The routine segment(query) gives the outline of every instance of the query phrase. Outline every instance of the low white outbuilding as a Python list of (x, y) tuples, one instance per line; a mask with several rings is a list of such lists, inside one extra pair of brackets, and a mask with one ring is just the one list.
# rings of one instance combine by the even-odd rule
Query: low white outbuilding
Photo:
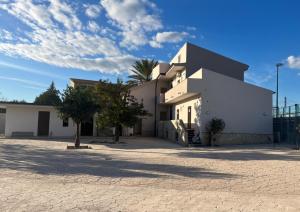
[(0, 103), (0, 108), (2, 108), (0, 123), (1, 128), (5, 137), (12, 137), (16, 136), (25, 137), (35, 136), (58, 137), (70, 137), (75, 136), (76, 126), (71, 119), (66, 120), (62, 120), (58, 115), (56, 109), (52, 106), (46, 106), (24, 103)]

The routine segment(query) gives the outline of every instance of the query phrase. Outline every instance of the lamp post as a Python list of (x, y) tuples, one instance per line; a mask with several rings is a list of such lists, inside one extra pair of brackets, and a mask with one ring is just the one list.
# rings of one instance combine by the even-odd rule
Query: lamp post
[(278, 97), (279, 87), (278, 89), (279, 83), (279, 67), (283, 66), (283, 63), (278, 63), (276, 64), (277, 76), (276, 91), (276, 118), (280, 117), (279, 116), (279, 108), (278, 101)]

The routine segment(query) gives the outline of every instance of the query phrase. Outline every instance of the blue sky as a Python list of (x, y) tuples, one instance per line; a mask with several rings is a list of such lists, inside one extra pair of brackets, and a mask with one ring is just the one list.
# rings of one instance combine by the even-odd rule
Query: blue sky
[(283, 97), (287, 95), (288, 105), (300, 103), (300, 97), (298, 93), (300, 86), (300, 15), (299, 11), (300, 2), (295, 0), (286, 1), (282, 0), (265, 1), (253, 0), (244, 1), (238, 0), (192, 0), (180, 1), (120, 0), (91, 0), (87, 1), (55, 0), (0, 0), (0, 98), (13, 99), (32, 101), (40, 93), (53, 81), (60, 90), (64, 89), (70, 77), (96, 80), (100, 79), (109, 79), (113, 81), (119, 77), (126, 79), (131, 63), (138, 58), (147, 58), (165, 61), (169, 61), (184, 42), (188, 41), (248, 64), (250, 67), (246, 75), (246, 81), (275, 91), (275, 63), (284, 61), (285, 65), (280, 71), (280, 103), (283, 104)]

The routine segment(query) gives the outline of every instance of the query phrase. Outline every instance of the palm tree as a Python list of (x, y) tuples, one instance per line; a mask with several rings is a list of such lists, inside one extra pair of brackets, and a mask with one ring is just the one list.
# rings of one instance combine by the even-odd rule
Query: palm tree
[(142, 84), (147, 81), (150, 81), (151, 79), (151, 74), (153, 69), (158, 63), (157, 61), (151, 60), (143, 59), (135, 62), (132, 66), (133, 69), (131, 70), (134, 74), (129, 76), (130, 79), (132, 79), (127, 82), (135, 85)]

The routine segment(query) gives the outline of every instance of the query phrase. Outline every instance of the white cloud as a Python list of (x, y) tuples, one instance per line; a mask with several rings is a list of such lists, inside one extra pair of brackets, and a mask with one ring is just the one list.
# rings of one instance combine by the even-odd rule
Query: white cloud
[(101, 6), (99, 5), (86, 5), (86, 8), (85, 13), (88, 17), (93, 18), (95, 18), (99, 16), (101, 11)]
[[(51, 73), (34, 69), (21, 66), (14, 64), (1, 61), (0, 62), (0, 66), (5, 67), (6, 67), (17, 70), (29, 73), (40, 75), (53, 78), (61, 79), (65, 79), (67, 78), (60, 76), (62, 75), (58, 75)], [(5, 69), (1, 68), (0, 71), (6, 71)]]
[(48, 87), (48, 85), (43, 83), (35, 82), (36, 81), (27, 80), (19, 78), (11, 77), (0, 76), (0, 79), (12, 81), (18, 82), (24, 84), (31, 86), (37, 87), (44, 88)]
[(13, 34), (10, 32), (4, 29), (1, 30), (0, 28), (0, 39), (3, 40), (11, 40), (9, 41), (13, 40)]
[(169, 32), (161, 32), (157, 33), (155, 37), (154, 36), (152, 41), (150, 41), (150, 45), (155, 48), (161, 48), (163, 43), (177, 43), (182, 41), (187, 38), (191, 36), (189, 33), (185, 32), (167, 31)]
[[(90, 71), (97, 71), (109, 73), (119, 73), (122, 71), (128, 71), (135, 57), (121, 50), (116, 43), (116, 42), (107, 36), (95, 33), (91, 34), (81, 30), (81, 23), (77, 18), (73, 8), (62, 1), (56, 0), (50, 0), (48, 9), (45, 5), (37, 4), (33, 4), (31, 0), (26, 0), (22, 1), (16, 0), (15, 2), (11, 2), (1, 5), (1, 9), (7, 10), (10, 13), (21, 20), (33, 29), (25, 34), (28, 38), (28, 42), (23, 42), (19, 39), (18, 42), (8, 42), (3, 39), (0, 40), (0, 52), (12, 56), (19, 56), (41, 62), (61, 67), (74, 68)], [(43, 22), (41, 17), (37, 15), (30, 16), (25, 8), (29, 5), (31, 11), (40, 11), (36, 14), (40, 14), (43, 10), (44, 18)], [(97, 27), (92, 21), (89, 27), (95, 31)], [(65, 28), (57, 27), (60, 22)]]
[(162, 28), (163, 26), (157, 12), (156, 5), (147, 0), (117, 0), (113, 1), (107, 0), (102, 0), (101, 3), (102, 7), (106, 10), (107, 16), (115, 26), (119, 28), (122, 32), (123, 39), (121, 45), (130, 49), (136, 48), (139, 46), (144, 45), (148, 43), (148, 39), (146, 33), (158, 30)]
[[(159, 10), (156, 5), (149, 0), (101, 0), (99, 5), (70, 4), (71, 1), (61, 0), (17, 0), (5, 1), (1, 0), (0, 10), (5, 10), (11, 15), (22, 21), (27, 27), (18, 29), (12, 33), (4, 30), (0, 31), (0, 52), (10, 56), (20, 57), (61, 67), (80, 69), (90, 71), (98, 71), (108, 73), (118, 73), (127, 72), (133, 62), (137, 58), (130, 53), (130, 50), (149, 44), (154, 47), (161, 47), (163, 43), (170, 42), (174, 43), (179, 42), (190, 35), (185, 32), (166, 32), (156, 33), (164, 27), (159, 16)], [(104, 25), (100, 25), (91, 19), (86, 22), (81, 20), (79, 15), (80, 9), (84, 9), (84, 12), (91, 18), (97, 17), (101, 12), (105, 13), (107, 23)], [(152, 36), (157, 33), (153, 39)]]
[(299, 57), (293, 56), (289, 56), (286, 61), (287, 61), (288, 67), (292, 69), (300, 69), (300, 55)]
[(98, 32), (100, 29), (99, 25), (94, 21), (89, 21), (88, 24), (87, 29), (88, 27), (88, 31), (89, 30), (92, 32)]
[(49, 13), (44, 11), (47, 11), (47, 7), (45, 5), (39, 4), (35, 4), (30, 0), (14, 0), (16, 1), (12, 1), (5, 3), (0, 4), (0, 9), (6, 10), (9, 13), (15, 16), (28, 25), (34, 28), (39, 27), (47, 28), (53, 26), (53, 22), (52, 21)]
[(68, 29), (77, 29), (77, 30), (81, 29), (82, 25), (80, 21), (77, 17), (75, 12), (73, 8), (67, 4), (58, 0), (50, 0), (49, 12), (56, 21), (61, 23), (62, 24)]

